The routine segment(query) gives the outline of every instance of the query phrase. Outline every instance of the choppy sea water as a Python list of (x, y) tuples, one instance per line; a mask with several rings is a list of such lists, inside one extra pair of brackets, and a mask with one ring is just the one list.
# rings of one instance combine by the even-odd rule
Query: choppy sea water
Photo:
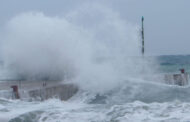
[[(3, 122), (76, 122), (141, 122), (190, 122), (190, 87), (188, 86), (180, 87), (182, 86), (176, 86), (155, 82), (147, 82), (141, 79), (129, 79), (124, 82), (122, 86), (116, 88), (109, 92), (102, 94), (97, 94), (87, 91), (81, 90), (74, 96), (68, 101), (61, 101), (57, 99), (51, 99), (44, 101), (39, 101), (13, 100), (2, 98), (0, 98), (0, 121)], [(160, 72), (171, 73), (178, 72), (177, 70), (181, 68), (185, 68), (187, 72), (189, 71), (187, 59), (189, 56), (184, 57), (186, 58), (179, 58), (179, 56), (169, 56), (167, 57), (158, 57), (160, 62)]]
[(156, 102), (147, 104), (139, 101), (135, 101), (131, 103), (119, 104), (110, 105), (104, 104), (88, 104), (75, 102), (73, 101), (65, 102), (53, 99), (42, 102), (33, 102), (13, 101), (9, 101), (6, 105), (2, 105), (0, 110), (1, 112), (1, 121), (20, 122), (76, 122), (127, 122), (125, 121), (134, 122), (189, 122), (190, 104), (188, 103), (177, 101), (160, 103)]

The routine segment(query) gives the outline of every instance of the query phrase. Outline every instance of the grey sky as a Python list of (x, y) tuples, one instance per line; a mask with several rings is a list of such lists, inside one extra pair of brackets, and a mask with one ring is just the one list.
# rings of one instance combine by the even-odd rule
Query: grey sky
[[(189, 16), (190, 9), (189, 4), (190, 6), (190, 0), (101, 0), (94, 0), (93, 2), (99, 3), (109, 7), (115, 11), (119, 12), (122, 18), (132, 23), (141, 25), (140, 24), (142, 14), (145, 18), (145, 53), (148, 55), (160, 55), (173, 54), (190, 54), (190, 47), (189, 49), (190, 41), (190, 36), (189, 32), (190, 28), (190, 14)], [(89, 3), (93, 0), (0, 0), (0, 26), (3, 26), (6, 22), (6, 21), (15, 16), (19, 13), (23, 12), (34, 11), (39, 11), (43, 12), (47, 15), (63, 15), (63, 14), (76, 6), (80, 6), (80, 4), (87, 2)]]

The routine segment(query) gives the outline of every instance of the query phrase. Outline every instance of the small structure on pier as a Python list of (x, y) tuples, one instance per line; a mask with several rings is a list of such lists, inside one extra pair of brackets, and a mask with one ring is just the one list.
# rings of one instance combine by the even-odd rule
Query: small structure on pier
[(15, 99), (20, 99), (19, 91), (18, 90), (18, 86), (16, 85), (12, 85), (11, 88), (13, 89), (12, 94), (12, 98)]

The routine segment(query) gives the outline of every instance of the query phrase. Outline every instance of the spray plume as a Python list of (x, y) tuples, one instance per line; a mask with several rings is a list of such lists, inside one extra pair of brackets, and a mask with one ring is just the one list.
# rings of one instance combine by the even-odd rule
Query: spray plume
[(88, 6), (90, 5), (84, 5), (83, 7), (77, 8), (63, 16), (57, 16), (53, 17), (47, 16), (40, 12), (29, 12), (20, 14), (13, 18), (7, 23), (4, 37), (3, 48), (4, 60), (7, 66), (9, 66), (15, 74), (19, 77), (29, 80), (69, 80), (77, 84), (84, 89), (93, 90), (103, 92), (113, 89), (120, 84), (123, 79), (129, 76), (137, 76), (140, 72), (141, 65), (140, 61), (135, 59), (140, 55), (139, 42), (139, 30), (138, 26), (128, 23), (120, 18), (119, 14), (104, 6), (96, 5)]

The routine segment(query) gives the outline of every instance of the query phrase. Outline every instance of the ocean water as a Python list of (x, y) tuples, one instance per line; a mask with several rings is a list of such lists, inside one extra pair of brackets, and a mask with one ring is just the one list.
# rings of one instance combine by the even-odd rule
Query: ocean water
[[(165, 84), (157, 81), (150, 82), (143, 79), (129, 78), (119, 86), (105, 93), (96, 93), (86, 90), (79, 89), (79, 92), (67, 101), (62, 101), (58, 99), (49, 99), (45, 101), (12, 100), (4, 98), (0, 98), (0, 122), (190, 122), (190, 86), (178, 86)], [(156, 58), (159, 64), (158, 71), (157, 73), (179, 73), (179, 69), (184, 68), (189, 74), (190, 68), (190, 56), (160, 56)]]
[(171, 55), (169, 56), (160, 56), (156, 57), (160, 65), (159, 68), (160, 68), (162, 72), (170, 73), (179, 72), (179, 70), (183, 68), (184, 69), (185, 69), (187, 73), (190, 73), (190, 56), (188, 55)]

